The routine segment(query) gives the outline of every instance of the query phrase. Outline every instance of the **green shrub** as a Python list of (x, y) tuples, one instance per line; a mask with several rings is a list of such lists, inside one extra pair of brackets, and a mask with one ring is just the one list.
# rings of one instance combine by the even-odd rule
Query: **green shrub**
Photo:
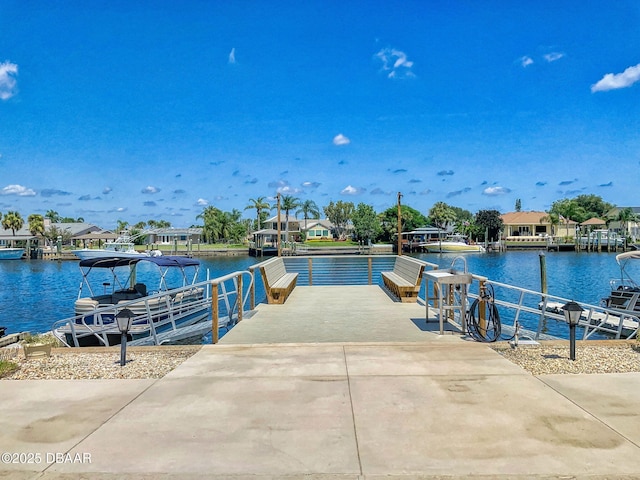
[(12, 373), (18, 369), (18, 365), (16, 363), (6, 360), (0, 360), (0, 378), (1, 378)]

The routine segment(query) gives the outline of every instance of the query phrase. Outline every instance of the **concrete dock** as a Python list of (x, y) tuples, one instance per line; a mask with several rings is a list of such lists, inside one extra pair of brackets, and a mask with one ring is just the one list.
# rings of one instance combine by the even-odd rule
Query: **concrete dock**
[[(368, 314), (342, 330), (343, 342), (328, 334), (334, 306), (313, 303), (311, 296), (290, 297), (285, 305), (261, 305), (257, 312), (224, 337), (224, 343), (205, 347), (169, 374), (158, 380), (1, 381), (0, 403), (3, 414), (0, 420), (0, 478), (24, 479), (117, 478), (207, 479), (306, 479), (531, 478), (640, 479), (640, 374), (574, 375), (532, 376), (485, 345), (467, 341), (451, 332), (441, 336), (420, 321), (419, 309), (424, 323), (424, 307), (395, 303), (383, 291)], [(387, 334), (385, 324), (399, 330), (398, 337), (387, 340), (377, 337)], [(310, 302), (315, 314), (304, 316), (300, 301)], [(356, 313), (339, 306), (346, 316), (338, 324), (342, 325)], [(393, 306), (404, 312), (388, 319)], [(263, 343), (251, 340), (261, 330)], [(370, 330), (356, 326), (369, 321)]]

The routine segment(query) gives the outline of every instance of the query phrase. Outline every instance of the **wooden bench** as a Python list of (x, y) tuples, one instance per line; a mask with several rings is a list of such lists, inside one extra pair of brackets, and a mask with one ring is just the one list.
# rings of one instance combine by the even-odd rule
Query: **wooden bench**
[(297, 273), (287, 273), (284, 262), (281, 258), (275, 258), (264, 263), (260, 268), (262, 278), (267, 296), (267, 300), (269, 304), (283, 304), (295, 287), (298, 275)]
[(395, 262), (393, 271), (389, 272), (381, 272), (384, 284), (391, 292), (403, 302), (416, 302), (421, 285), (424, 268), (423, 264), (409, 257), (398, 256)]

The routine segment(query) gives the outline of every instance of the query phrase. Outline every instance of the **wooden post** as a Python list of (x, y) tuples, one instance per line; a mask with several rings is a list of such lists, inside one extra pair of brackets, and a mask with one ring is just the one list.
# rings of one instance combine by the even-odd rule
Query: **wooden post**
[(371, 285), (372, 285), (372, 258), (370, 255), (368, 258), (368, 284)]
[(547, 294), (547, 279), (546, 262), (546, 258), (544, 252), (540, 251), (539, 253), (540, 273), (541, 288), (541, 292), (545, 295)]
[(398, 192), (397, 197), (397, 249), (397, 253), (400, 257), (402, 254), (402, 240), (401, 233), (402, 235), (401, 214), (401, 199), (402, 195), (401, 192)]
[(310, 256), (308, 259), (308, 266), (309, 282), (309, 286), (311, 286), (313, 285), (313, 281), (312, 276), (313, 278), (312, 269), (312, 259)]
[(242, 321), (243, 313), (243, 297), (242, 292), (243, 294), (242, 283), (242, 274), (239, 274), (237, 278), (237, 303), (238, 319), (237, 321), (238, 323)]
[(212, 330), (212, 344), (217, 344), (219, 339), (218, 335), (219, 323), (218, 300), (218, 284), (214, 283), (212, 286), (211, 300), (212, 302), (211, 310)]

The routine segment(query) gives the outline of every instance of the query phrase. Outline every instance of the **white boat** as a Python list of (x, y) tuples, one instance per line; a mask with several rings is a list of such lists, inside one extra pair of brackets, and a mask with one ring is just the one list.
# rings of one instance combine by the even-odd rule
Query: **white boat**
[(89, 248), (77, 249), (71, 250), (80, 260), (100, 258), (125, 258), (145, 256), (161, 256), (162, 252), (158, 250), (146, 251), (141, 252), (137, 251), (131, 237), (127, 236), (122, 236), (117, 238), (114, 242), (106, 242), (104, 248), (100, 249), (93, 249)]
[(24, 248), (0, 248), (0, 260), (12, 260), (21, 259), (24, 253)]
[(449, 235), (446, 239), (421, 243), (419, 247), (423, 248), (426, 252), (433, 253), (466, 253), (468, 252), (483, 253), (487, 250), (481, 245), (467, 243), (466, 238), (461, 235)]
[[(167, 256), (138, 256), (125, 258), (117, 257), (106, 257), (81, 260), (79, 265), (83, 278), (75, 305), (75, 316), (55, 323), (52, 329), (53, 334), (67, 346), (109, 346), (121, 343), (121, 334), (117, 328), (116, 315), (127, 308), (133, 316), (132, 326), (127, 339), (133, 341), (153, 337), (151, 343), (162, 343), (156, 340), (166, 330), (176, 331), (209, 318), (211, 303), (202, 284), (196, 284), (200, 261), (191, 258)], [(152, 278), (154, 272), (158, 282), (157, 289), (149, 292), (146, 284), (136, 280), (141, 277)]]

